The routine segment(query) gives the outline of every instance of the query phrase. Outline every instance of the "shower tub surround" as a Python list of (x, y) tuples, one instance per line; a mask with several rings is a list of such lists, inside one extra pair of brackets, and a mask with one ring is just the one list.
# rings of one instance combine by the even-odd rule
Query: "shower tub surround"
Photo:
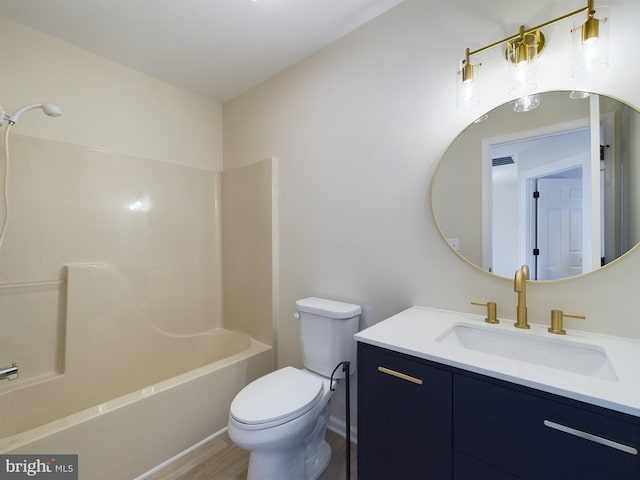
[[(199, 367), (184, 365), (185, 373), (66, 416), (37, 427), (0, 439), (0, 453), (47, 454), (78, 454), (80, 478), (101, 480), (144, 478), (145, 474), (175, 456), (224, 431), (227, 422), (229, 405), (238, 391), (249, 382), (269, 372), (272, 361), (271, 348), (242, 333), (219, 330), (206, 335), (182, 341), (184, 350), (192, 350), (205, 364)], [(28, 386), (3, 395), (0, 404), (4, 411), (17, 411), (26, 414), (27, 410), (19, 406), (19, 397), (30, 399), (39, 394)], [(84, 392), (80, 389), (66, 388), (57, 398), (65, 396), (70, 400)], [(54, 384), (55, 380), (51, 379), (44, 384)], [(220, 357), (215, 359), (216, 350)]]
[(235, 338), (228, 337), (234, 333), (222, 331), (220, 336), (214, 332), (211, 339), (247, 345), (244, 350), (170, 379), (133, 392), (16, 435), (0, 439), (0, 453), (47, 454), (78, 454), (80, 479), (104, 480), (141, 478), (164, 462), (223, 432), (226, 426), (229, 406), (236, 393), (247, 383), (267, 373), (271, 364), (271, 348), (239, 332)]
[(222, 315), (219, 202), (220, 173), (14, 134), (11, 145), (10, 219), (0, 257), (0, 365), (18, 363), (19, 379), (0, 382), (0, 407), (6, 414), (0, 426), (0, 453), (78, 453), (81, 479), (134, 478), (225, 427), (231, 399), (246, 383), (270, 371), (272, 364), (271, 348), (244, 333), (225, 330)]

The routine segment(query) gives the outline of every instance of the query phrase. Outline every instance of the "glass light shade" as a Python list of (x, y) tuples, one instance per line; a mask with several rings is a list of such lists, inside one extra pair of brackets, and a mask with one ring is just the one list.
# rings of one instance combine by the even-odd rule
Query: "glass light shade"
[(506, 55), (510, 66), (510, 94), (520, 96), (529, 93), (537, 88), (537, 66), (536, 61), (538, 54), (538, 37), (535, 32), (523, 35), (519, 40), (508, 42)]
[(572, 74), (574, 78), (587, 78), (608, 68), (609, 62), (609, 12), (607, 7), (598, 7), (593, 18), (589, 18), (585, 21), (584, 17), (575, 18), (572, 31), (573, 39), (573, 65)]
[(479, 104), (480, 100), (478, 90), (478, 84), (480, 65), (467, 64), (464, 60), (461, 63), (457, 72), (456, 85), (456, 92), (457, 108), (464, 108)]
[(590, 93), (585, 91), (575, 90), (569, 94), (569, 98), (575, 100), (584, 99), (589, 97)]
[(539, 94), (535, 94), (531, 95), (527, 95), (519, 98), (515, 101), (513, 109), (516, 112), (527, 112), (532, 110), (536, 108), (540, 105), (541, 100)]

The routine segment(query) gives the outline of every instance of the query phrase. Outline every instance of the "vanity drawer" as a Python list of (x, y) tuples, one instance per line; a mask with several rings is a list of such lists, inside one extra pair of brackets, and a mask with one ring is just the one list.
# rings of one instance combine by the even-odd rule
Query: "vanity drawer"
[(640, 429), (638, 425), (609, 415), (604, 411), (598, 413), (515, 389), (463, 375), (454, 375), (453, 401), (454, 405), (454, 448), (522, 478), (603, 479), (639, 479), (640, 473), (637, 450), (640, 444)]
[(452, 466), (452, 407), (451, 403), (452, 373), (426, 364), (425, 361), (368, 345), (358, 344), (358, 478), (362, 480), (383, 480), (450, 479)]
[(495, 467), (480, 461), (469, 455), (463, 453), (455, 449), (454, 452), (453, 480), (518, 480), (520, 478)]

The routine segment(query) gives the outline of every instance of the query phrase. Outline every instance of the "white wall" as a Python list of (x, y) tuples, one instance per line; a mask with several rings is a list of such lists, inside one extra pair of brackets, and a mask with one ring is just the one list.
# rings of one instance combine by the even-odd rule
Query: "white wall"
[(44, 102), (58, 104), (64, 115), (54, 121), (39, 113), (32, 113), (16, 125), (14, 131), (43, 138), (156, 160), (218, 171), (222, 169), (222, 106), (214, 101), (188, 92), (1, 17), (0, 18), (0, 40), (2, 44), (2, 64), (0, 68), (0, 103), (9, 114), (25, 104)]
[[(413, 304), (479, 312), (469, 301), (497, 301), (500, 316), (514, 319), (516, 300), (511, 280), (493, 277), (467, 264), (451, 252), (436, 230), (430, 211), (430, 182), (437, 162), (455, 136), (479, 114), (509, 100), (507, 66), (497, 49), (481, 57), (485, 88), (481, 109), (460, 112), (455, 106), (455, 69), (466, 47), (477, 48), (516, 32), (520, 24), (535, 25), (585, 5), (583, 0), (530, 2), (523, 0), (492, 0), (489, 4), (462, 0), (409, 0), (360, 29), (224, 106), (224, 168), (237, 167), (270, 156), (278, 156), (280, 162), (278, 355), (279, 364), (302, 364), (297, 323), (292, 317), (295, 300), (311, 294), (372, 306), (369, 322), (376, 322)], [(634, 251), (624, 260), (588, 276), (561, 282), (530, 285), (528, 298), (530, 321), (547, 324), (551, 308), (586, 314), (588, 320), (567, 326), (640, 338), (635, 298), (640, 279), (640, 252)], [(540, 60), (540, 90), (587, 88), (640, 105), (636, 80), (640, 67), (628, 59), (633, 52), (635, 29), (634, 20), (640, 18), (640, 3), (635, 0), (611, 0), (611, 68), (595, 81), (575, 81), (569, 75), (571, 53), (570, 20), (546, 31), (548, 46)]]

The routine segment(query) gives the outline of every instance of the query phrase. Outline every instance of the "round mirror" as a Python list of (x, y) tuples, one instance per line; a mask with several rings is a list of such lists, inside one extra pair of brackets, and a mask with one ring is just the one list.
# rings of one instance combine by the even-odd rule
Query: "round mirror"
[(500, 106), (479, 118), (455, 139), (441, 160), (433, 179), (431, 197), (434, 218), (442, 236), (456, 252), (468, 261), (485, 270), (501, 276), (512, 277), (516, 269), (525, 264), (530, 266), (532, 280), (554, 280), (588, 273), (620, 257), (640, 241), (640, 200), (635, 188), (640, 172), (640, 114), (633, 108), (617, 100), (592, 93), (557, 91), (532, 95)]

